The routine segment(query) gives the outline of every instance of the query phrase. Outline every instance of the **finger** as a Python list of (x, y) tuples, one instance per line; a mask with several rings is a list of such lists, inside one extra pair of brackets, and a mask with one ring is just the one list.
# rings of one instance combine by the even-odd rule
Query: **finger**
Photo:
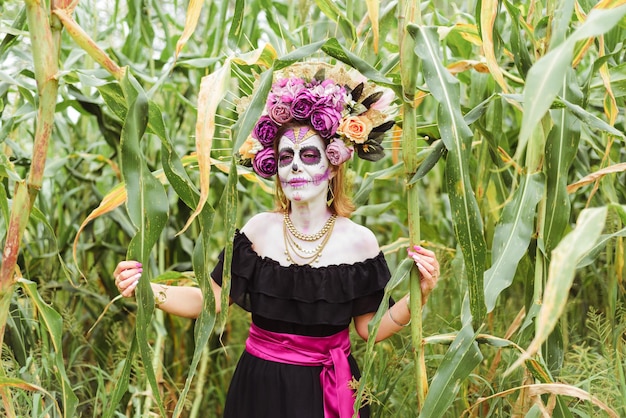
[(424, 257), (419, 255), (415, 253), (414, 253), (409, 256), (415, 261), (415, 262), (418, 267), (422, 266), (421, 267), (430, 274), (436, 273), (437, 269), (436, 263), (435, 265), (433, 261), (433, 260), (427, 257)]
[(135, 289), (139, 282), (139, 278), (132, 283), (125, 289), (121, 292), (122, 296), (127, 297), (131, 297), (133, 294)]
[(126, 260), (119, 262), (115, 269), (113, 273), (114, 276), (118, 276), (124, 271), (128, 269), (137, 269), (142, 267), (142, 264), (134, 260)]
[(412, 251), (416, 252), (422, 255), (432, 257), (434, 258), (435, 257), (435, 253), (432, 251), (418, 245), (415, 245), (412, 247)]
[(426, 253), (427, 252), (415, 252), (408, 249), (408, 252), (409, 256), (413, 257), (417, 256), (421, 259), (426, 261), (433, 265), (437, 265), (437, 259), (434, 253), (430, 252)]
[(120, 290), (122, 290), (126, 289), (131, 286), (137, 281), (141, 278), (142, 274), (141, 272), (138, 272), (133, 275), (129, 277), (124, 280), (119, 282), (119, 286)]
[[(417, 262), (426, 266), (430, 271), (438, 276), (440, 269), (439, 263), (434, 252), (430, 251), (418, 246), (413, 247), (421, 251), (412, 251), (411, 248), (407, 248), (408, 255), (412, 258)], [(432, 265), (432, 269), (430, 268)]]
[(416, 263), (416, 264), (422, 276), (422, 278), (426, 278), (430, 279), (434, 277), (433, 273), (434, 273), (432, 266), (426, 267), (425, 263), (419, 262)]
[(143, 270), (140, 266), (140, 268), (132, 268), (124, 270), (121, 272), (116, 276), (116, 284), (119, 284), (123, 282), (127, 281), (134, 276), (143, 272)]

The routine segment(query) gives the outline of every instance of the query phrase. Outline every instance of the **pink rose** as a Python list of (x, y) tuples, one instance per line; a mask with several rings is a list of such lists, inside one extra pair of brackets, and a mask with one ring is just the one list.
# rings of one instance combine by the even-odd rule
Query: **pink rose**
[(338, 138), (333, 138), (332, 142), (326, 147), (326, 155), (329, 160), (331, 164), (337, 166), (348, 160), (352, 157), (353, 151), (353, 146), (347, 146), (344, 141)]
[(281, 125), (285, 124), (291, 121), (292, 119), (291, 109), (290, 106), (282, 102), (279, 102), (273, 106), (268, 109), (268, 113), (271, 119), (278, 124)]
[(256, 153), (252, 162), (252, 166), (255, 172), (264, 178), (269, 178), (274, 175), (277, 171), (277, 162), (275, 153), (272, 147), (268, 147), (263, 149)]

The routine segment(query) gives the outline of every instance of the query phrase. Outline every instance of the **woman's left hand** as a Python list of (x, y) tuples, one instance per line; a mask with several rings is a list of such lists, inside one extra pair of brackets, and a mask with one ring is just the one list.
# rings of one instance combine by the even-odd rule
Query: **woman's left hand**
[(417, 245), (413, 245), (415, 246), (407, 248), (408, 256), (414, 260), (421, 276), (420, 285), (421, 283), (422, 299), (422, 305), (426, 302), (428, 296), (434, 287), (435, 287), (440, 275), (440, 268), (439, 263), (434, 252)]

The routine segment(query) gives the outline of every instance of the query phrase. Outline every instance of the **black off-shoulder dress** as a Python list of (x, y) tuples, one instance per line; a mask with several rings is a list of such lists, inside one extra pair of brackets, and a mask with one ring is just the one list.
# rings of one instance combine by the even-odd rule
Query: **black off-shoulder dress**
[[(252, 244), (245, 234), (237, 231), (234, 238), (231, 272), (231, 297), (234, 302), (252, 314), (252, 320), (258, 327), (274, 332), (310, 336), (329, 336), (347, 328), (353, 317), (376, 311), (384, 294), (384, 288), (391, 276), (382, 252), (375, 257), (357, 263), (317, 267), (293, 265), (286, 267), (271, 259), (259, 256), (252, 248)], [(324, 417), (322, 391), (320, 380), (321, 366), (301, 366), (272, 362), (258, 358), (244, 351), (238, 363), (228, 391), (224, 418), (320, 418)], [(222, 285), (223, 252), (211, 276), (218, 284)], [(350, 354), (348, 359), (352, 373), (358, 380), (360, 373), (356, 362)], [(368, 407), (362, 407), (360, 417), (365, 418), (370, 416)]]

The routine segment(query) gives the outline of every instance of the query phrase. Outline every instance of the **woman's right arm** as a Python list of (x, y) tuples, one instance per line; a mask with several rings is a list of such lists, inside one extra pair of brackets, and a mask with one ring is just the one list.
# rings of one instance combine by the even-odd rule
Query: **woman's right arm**
[[(168, 313), (179, 316), (189, 318), (197, 318), (200, 314), (203, 308), (203, 296), (201, 291), (198, 287), (176, 286), (172, 286), (150, 283), (150, 285), (155, 296), (156, 307)], [(114, 271), (115, 283), (122, 296), (127, 297), (133, 297), (135, 290), (143, 271), (141, 264), (132, 260), (127, 260), (119, 263)], [(221, 311), (220, 297), (221, 287), (212, 280), (212, 288), (215, 300), (217, 313)]]

